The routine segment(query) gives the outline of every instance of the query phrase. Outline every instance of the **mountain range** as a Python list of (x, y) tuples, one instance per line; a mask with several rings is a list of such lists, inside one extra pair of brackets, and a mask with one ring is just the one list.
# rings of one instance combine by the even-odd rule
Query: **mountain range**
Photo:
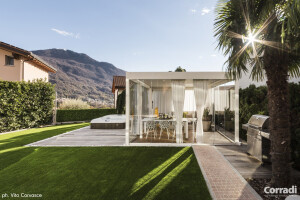
[(97, 100), (102, 102), (107, 105), (112, 105), (113, 101), (113, 95), (111, 91), (113, 76), (116, 75), (125, 75), (125, 71), (120, 69), (116, 67), (112, 64), (107, 62), (99, 62), (85, 54), (75, 52), (70, 50), (56, 49), (48, 49), (44, 50), (37, 50), (32, 52), (57, 69), (57, 72), (54, 74), (50, 74), (49, 79), (50, 83), (56, 84), (56, 88), (59, 99), (64, 98), (78, 98), (82, 99), (86, 101)]

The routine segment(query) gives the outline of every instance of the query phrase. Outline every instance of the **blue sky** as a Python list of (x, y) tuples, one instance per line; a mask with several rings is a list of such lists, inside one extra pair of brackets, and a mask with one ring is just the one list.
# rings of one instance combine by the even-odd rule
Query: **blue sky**
[(1, 9), (0, 15), (2, 27), (0, 33), (0, 41), (8, 43), (29, 50), (56, 48), (67, 49), (86, 54), (99, 61), (105, 61), (127, 71), (167, 71), (174, 70), (177, 66), (181, 66), (189, 71), (223, 71), (224, 56), (216, 48), (217, 42), (213, 36), (214, 8), (217, 2), (216, 0), (205, 1), (201, 0), (97, 0), (93, 1), (73, 0), (53, 0), (49, 1), (43, 0), (28, 0), (26, 2), (19, 0), (1, 2), (1, 7), (6, 9)]

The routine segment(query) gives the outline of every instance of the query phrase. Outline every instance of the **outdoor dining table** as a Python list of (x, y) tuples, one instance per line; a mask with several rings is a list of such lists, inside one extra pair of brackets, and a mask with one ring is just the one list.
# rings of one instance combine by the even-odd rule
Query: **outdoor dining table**
[[(143, 131), (145, 134), (146, 130), (146, 122), (149, 121), (153, 121), (157, 122), (162, 121), (168, 121), (173, 122), (177, 120), (175, 118), (167, 119), (152, 118), (150, 117), (151, 118), (146, 118), (142, 119), (143, 125), (143, 130), (145, 131)], [(183, 118), (182, 120), (184, 123), (184, 129), (185, 137), (188, 138), (188, 124), (189, 120), (187, 118)], [(143, 137), (142, 135), (141, 137)]]

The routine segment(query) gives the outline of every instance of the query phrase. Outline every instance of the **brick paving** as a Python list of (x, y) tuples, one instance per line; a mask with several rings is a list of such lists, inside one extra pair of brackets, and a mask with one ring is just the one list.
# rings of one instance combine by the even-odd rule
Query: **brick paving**
[(193, 148), (196, 157), (200, 167), (208, 186), (213, 199), (222, 200), (236, 199), (243, 200), (262, 199), (254, 190), (230, 164), (216, 148), (217, 147), (206, 145), (194, 145)]

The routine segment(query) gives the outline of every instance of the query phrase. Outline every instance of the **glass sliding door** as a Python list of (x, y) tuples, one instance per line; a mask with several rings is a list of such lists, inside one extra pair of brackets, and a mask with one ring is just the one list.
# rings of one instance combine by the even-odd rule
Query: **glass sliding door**
[[(215, 133), (214, 143), (216, 144), (227, 143), (228, 141), (232, 141), (231, 142), (235, 140), (235, 118), (234, 114), (235, 106), (235, 88), (234, 84), (231, 82), (226, 84), (225, 84), (214, 88), (214, 117)], [(225, 141), (224, 138), (228, 138)]]

